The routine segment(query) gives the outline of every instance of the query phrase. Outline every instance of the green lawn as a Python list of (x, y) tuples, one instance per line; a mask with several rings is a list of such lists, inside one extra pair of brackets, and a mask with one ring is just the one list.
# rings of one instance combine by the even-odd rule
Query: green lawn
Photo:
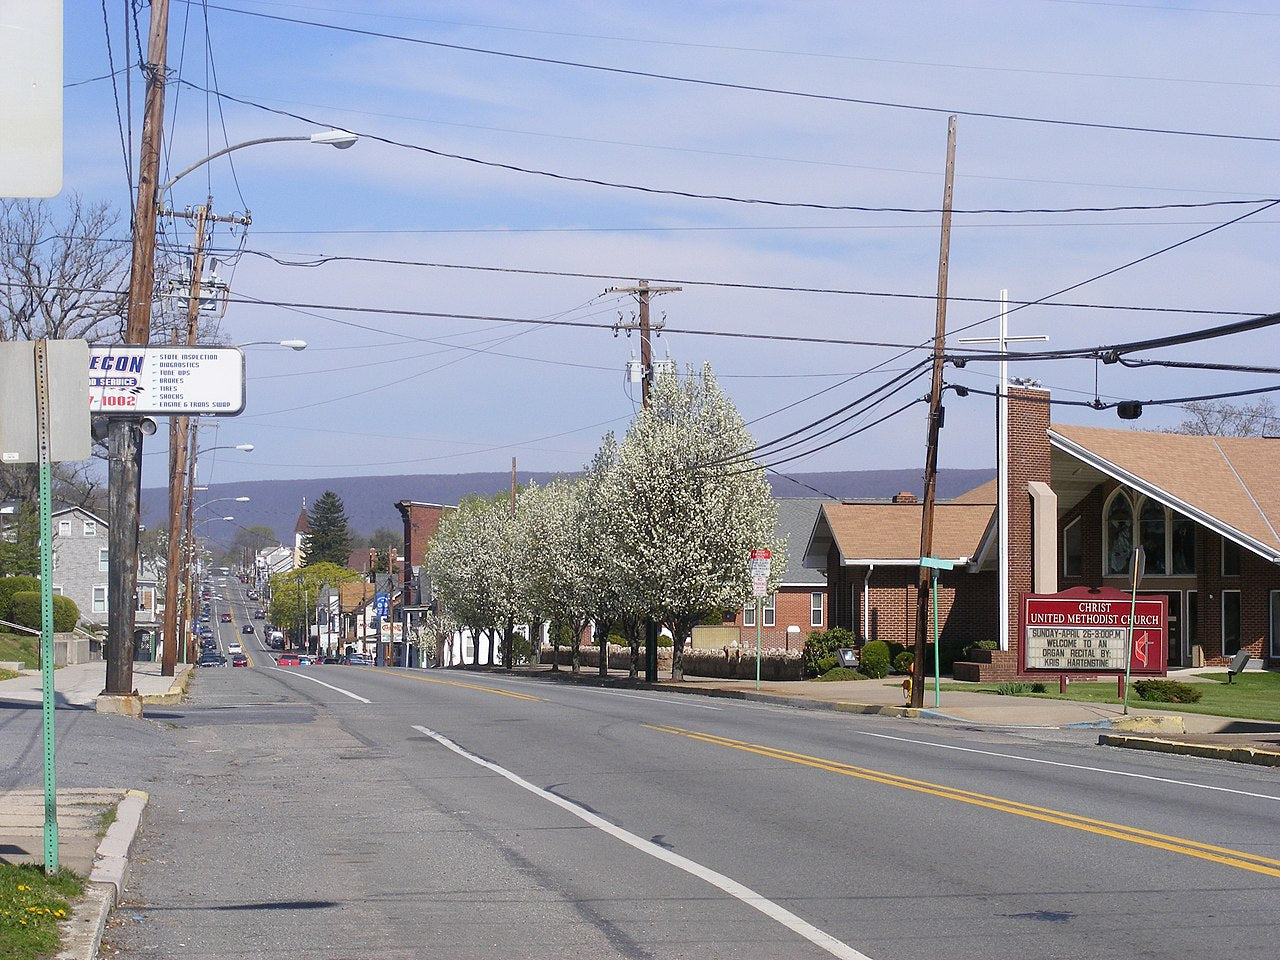
[(33, 635), (29, 635), (6, 633), (0, 633), (0, 661), (23, 661), (28, 669), (35, 669), (38, 665), (38, 653), (40, 638)]
[(68, 901), (78, 898), (83, 893), (83, 881), (65, 869), (50, 879), (46, 877), (41, 867), (0, 864), (0, 956), (10, 960), (31, 960), (52, 955), (59, 947), (58, 925), (70, 912)]
[[(1131, 686), (1129, 696), (1130, 706), (1258, 720), (1280, 722), (1280, 672), (1250, 672), (1239, 675), (1228, 685), (1226, 671), (1206, 671), (1196, 675), (1214, 681), (1193, 684), (1202, 694), (1201, 701), (1190, 704), (1161, 703), (1139, 699)], [(1043, 694), (1025, 694), (1034, 697), (1104, 703), (1119, 703), (1115, 680), (1087, 683), (1071, 683), (1065, 696), (1058, 694), (1057, 678), (1047, 678), (1043, 681), (1049, 691)], [(943, 683), (942, 690), (997, 694), (998, 683)]]

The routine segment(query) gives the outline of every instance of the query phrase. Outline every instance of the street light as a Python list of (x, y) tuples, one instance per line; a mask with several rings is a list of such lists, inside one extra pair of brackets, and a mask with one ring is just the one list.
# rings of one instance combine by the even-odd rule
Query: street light
[(234, 345), (238, 348), (261, 345), (282, 346), (298, 351), (306, 350), (307, 342), (299, 339), (290, 339), (292, 340), (268, 341), (256, 341)]
[(163, 196), (178, 180), (211, 161), (232, 152), (246, 147), (273, 142), (308, 141), (313, 143), (331, 145), (338, 149), (347, 149), (359, 139), (356, 134), (334, 128), (307, 136), (277, 136), (253, 139), (229, 146), (213, 153), (187, 167), (171, 178), (158, 189), (157, 193)]

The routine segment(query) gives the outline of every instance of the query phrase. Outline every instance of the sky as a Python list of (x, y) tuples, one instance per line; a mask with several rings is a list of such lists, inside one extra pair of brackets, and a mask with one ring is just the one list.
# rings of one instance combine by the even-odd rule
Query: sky
[[(361, 136), (350, 150), (290, 141), (243, 148), (181, 179), (166, 198), (178, 210), (206, 201), (217, 215), (252, 214), (249, 228), (217, 227), (209, 244), (230, 292), (220, 336), (229, 345), (303, 338), (307, 350), (247, 346), (247, 409), (203, 432), (212, 447), (254, 443), (254, 452), (212, 451), (201, 457), (201, 482), (413, 473), (581, 469), (609, 430), (622, 435), (641, 404), (624, 371), (639, 342), (613, 325), (635, 322), (635, 298), (605, 289), (645, 281), (682, 290), (653, 298), (655, 356), (697, 369), (708, 363), (761, 444), (803, 429), (906, 373), (887, 398), (820, 435), (804, 431), (761, 455), (778, 472), (917, 467), (924, 463), (926, 405), (929, 347), (936, 320), (948, 115), (957, 124), (946, 315), (948, 351), (990, 350), (958, 339), (997, 336), (1000, 290), (1009, 290), (1009, 336), (1044, 335), (1011, 351), (1082, 349), (1194, 331), (1276, 311), (1280, 181), (1280, 11), (1268, 0), (1124, 3), (1081, 0), (758, 0), (754, 2), (464, 2), (171, 2), (162, 178), (232, 143), (343, 127)], [(133, 21), (128, 4), (66, 0), (64, 189), (117, 207), (127, 239), (143, 116), (137, 37), (147, 38), (147, 7)], [(1167, 429), (1183, 416), (1168, 400), (1280, 385), (1280, 375), (1068, 360), (1011, 362), (1010, 375), (1036, 378), (1052, 391), (1054, 421), (1117, 428)], [(977, 360), (943, 374), (970, 395), (947, 392), (942, 467), (993, 467), (995, 363)], [(1133, 354), (1133, 358), (1264, 365), (1280, 359), (1280, 332), (1272, 329)], [(173, 274), (194, 237), (182, 218), (163, 224), (160, 277)], [(143, 485), (165, 484), (164, 429), (146, 441)], [(1094, 402), (1145, 401), (1142, 419), (1129, 423)]]

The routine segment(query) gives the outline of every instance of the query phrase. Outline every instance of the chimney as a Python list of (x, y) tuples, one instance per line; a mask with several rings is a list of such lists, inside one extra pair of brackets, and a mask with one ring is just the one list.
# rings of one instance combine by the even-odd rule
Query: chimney
[(919, 502), (915, 494), (909, 491), (902, 491), (893, 496), (892, 501), (895, 504), (914, 504)]

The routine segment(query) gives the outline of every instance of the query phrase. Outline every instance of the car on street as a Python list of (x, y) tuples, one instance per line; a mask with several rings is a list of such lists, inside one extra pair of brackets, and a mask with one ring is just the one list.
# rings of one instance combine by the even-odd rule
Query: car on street
[(372, 658), (362, 654), (352, 654), (347, 657), (347, 665), (373, 665), (374, 662)]
[(236, 654), (231, 659), (231, 663), (233, 667), (244, 667), (248, 666), (248, 658), (243, 654)]
[(231, 613), (222, 613), (219, 618), (220, 622), (225, 623), (230, 623), (232, 620)]
[(265, 610), (261, 609), (256, 609), (253, 615), (253, 619), (260, 620), (265, 620)]
[(301, 666), (299, 654), (286, 652), (280, 654), (276, 659), (277, 665), (282, 666)]
[(227, 649), (229, 654), (243, 654), (243, 649), (240, 643), (235, 641), (228, 642)]
[(255, 634), (255, 629), (252, 623), (245, 623), (242, 627), (241, 633), (246, 634)]
[(196, 664), (197, 668), (222, 667), (227, 666), (227, 657), (213, 651), (202, 655), (198, 660)]

